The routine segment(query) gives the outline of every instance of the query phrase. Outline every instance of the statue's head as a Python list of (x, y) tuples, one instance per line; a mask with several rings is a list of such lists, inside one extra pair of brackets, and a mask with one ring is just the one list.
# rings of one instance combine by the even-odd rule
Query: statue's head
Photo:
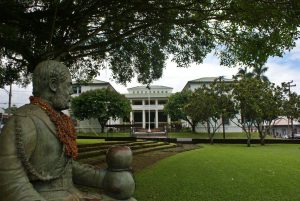
[(59, 110), (63, 110), (68, 108), (71, 97), (72, 91), (72, 87), (71, 76), (69, 71), (67, 67), (63, 64), (58, 61), (48, 60), (42, 62), (37, 65), (34, 71), (33, 76), (33, 95), (41, 98), (48, 102), (54, 109)]

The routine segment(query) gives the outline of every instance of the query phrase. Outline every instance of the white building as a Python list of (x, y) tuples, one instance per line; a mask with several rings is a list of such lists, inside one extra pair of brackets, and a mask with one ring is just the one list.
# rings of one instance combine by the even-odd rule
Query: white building
[[(184, 87), (182, 91), (187, 90), (195, 91), (197, 89), (203, 86), (207, 86), (214, 82), (216, 79), (220, 79), (226, 83), (229, 83), (233, 81), (232, 79), (228, 79), (221, 77), (205, 77), (201, 78), (189, 81), (187, 83)], [(225, 132), (242, 132), (242, 129), (232, 122), (237, 122), (237, 119), (233, 119), (231, 120), (225, 120)], [(200, 123), (196, 126), (196, 132), (207, 132), (207, 126)], [(216, 131), (219, 132), (223, 132), (223, 129), (221, 125), (220, 128)], [(219, 121), (220, 121), (221, 124), (221, 118)]]
[[(148, 129), (150, 124), (150, 128), (163, 128), (166, 124), (171, 122), (169, 116), (164, 113), (163, 110), (168, 98), (172, 93), (172, 89), (171, 87), (152, 85), (149, 90), (146, 86), (139, 86), (131, 88), (128, 88), (128, 93), (123, 95), (130, 100), (132, 107), (132, 111), (130, 115), (130, 121), (138, 127)], [(150, 116), (150, 122), (148, 121)]]
[[(147, 129), (149, 128), (149, 123), (151, 129), (156, 128), (164, 128), (164, 126), (171, 123), (170, 117), (164, 113), (163, 109), (165, 104), (167, 103), (168, 97), (172, 95), (173, 88), (165, 86), (154, 85), (150, 85), (150, 90), (145, 86), (140, 86), (128, 88), (128, 93), (124, 94), (126, 98), (130, 100), (132, 108), (132, 112), (130, 114), (130, 123), (135, 124), (137, 127)], [(86, 91), (104, 88), (109, 88), (112, 90), (116, 91), (110, 83), (98, 80), (93, 80), (92, 82), (82, 85), (77, 84), (73, 83), (74, 96), (77, 96)], [(100, 132), (101, 127), (96, 119), (88, 119), (90, 120), (78, 121), (78, 127), (79, 132)], [(199, 79), (188, 81), (182, 90), (189, 90), (193, 91), (201, 86), (210, 84), (219, 77), (205, 77)], [(242, 130), (237, 126), (230, 121), (226, 121), (225, 130), (227, 132), (241, 132)], [(198, 132), (206, 132), (207, 130), (206, 126), (199, 123), (195, 130)], [(120, 124), (124, 123), (122, 119), (115, 120), (117, 121), (109, 120), (108, 125)], [(220, 78), (226, 82), (231, 82), (231, 79)], [(217, 131), (222, 133), (222, 127)]]
[[(103, 81), (99, 80), (92, 80), (91, 82), (82, 84), (78, 84), (74, 82), (72, 85), (73, 85), (73, 97), (79, 96), (82, 93), (91, 90), (95, 90), (99, 89), (108, 88), (111, 90), (116, 91), (112, 85), (108, 82)], [(77, 121), (77, 125), (76, 128), (78, 132), (82, 132), (84, 133), (88, 132), (95, 133), (100, 133), (101, 131), (101, 127), (97, 119), (92, 118), (90, 119), (81, 121)], [(107, 125), (120, 124), (121, 119), (115, 121), (111, 119), (107, 122)], [(69, 112), (72, 115), (71, 109)]]

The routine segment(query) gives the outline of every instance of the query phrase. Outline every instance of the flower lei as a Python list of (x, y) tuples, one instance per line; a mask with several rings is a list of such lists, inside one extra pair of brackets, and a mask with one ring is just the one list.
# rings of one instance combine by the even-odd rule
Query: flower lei
[(62, 142), (65, 146), (65, 151), (66, 155), (71, 157), (74, 159), (76, 159), (78, 155), (78, 150), (76, 140), (76, 131), (73, 123), (70, 117), (69, 117), (61, 112), (58, 112), (53, 109), (49, 104), (45, 102), (39, 97), (30, 96), (30, 103), (38, 106), (46, 112), (50, 119), (55, 125), (56, 126), (57, 136), (60, 142)]

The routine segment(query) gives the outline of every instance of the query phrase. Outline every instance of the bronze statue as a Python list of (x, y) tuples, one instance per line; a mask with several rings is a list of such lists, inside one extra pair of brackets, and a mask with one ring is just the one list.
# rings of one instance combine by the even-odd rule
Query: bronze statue
[[(134, 181), (129, 170), (132, 158), (132, 154), (129, 148), (123, 147), (113, 147), (107, 154), (108, 170), (99, 170), (87, 165), (83, 165), (75, 161), (77, 154), (76, 136), (74, 126), (70, 118), (60, 111), (68, 108), (72, 91), (71, 82), (71, 77), (68, 68), (60, 62), (54, 61), (45, 61), (38, 64), (33, 75), (33, 96), (29, 98), (31, 103), (20, 107), (5, 125), (0, 136), (0, 201), (74, 201), (93, 200), (106, 201), (123, 200), (134, 201), (135, 199), (131, 197), (134, 191), (135, 187)], [(105, 193), (102, 194), (94, 194), (87, 192), (81, 192), (73, 185), (76, 184), (99, 188)]]

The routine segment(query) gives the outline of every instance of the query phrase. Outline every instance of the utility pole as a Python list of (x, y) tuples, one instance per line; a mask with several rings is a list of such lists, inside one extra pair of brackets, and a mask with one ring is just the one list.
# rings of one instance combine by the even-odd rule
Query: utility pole
[(12, 82), (9, 86), (9, 88), (10, 86), (9, 91), (3, 87), (2, 89), (7, 93), (9, 97), (8, 106), (8, 112), (9, 110), (8, 115), (10, 115), (11, 106), (12, 98)]
[[(295, 87), (296, 85), (297, 84), (292, 84), (293, 82), (293, 80), (292, 80), (288, 82), (283, 82), (282, 85), (283, 88), (284, 86), (284, 90), (288, 92), (289, 98), (290, 100), (291, 88), (291, 87)], [(291, 129), (292, 139), (294, 139), (294, 135), (293, 124), (293, 119), (291, 116)], [(288, 120), (288, 132), (289, 130), (289, 118)]]

